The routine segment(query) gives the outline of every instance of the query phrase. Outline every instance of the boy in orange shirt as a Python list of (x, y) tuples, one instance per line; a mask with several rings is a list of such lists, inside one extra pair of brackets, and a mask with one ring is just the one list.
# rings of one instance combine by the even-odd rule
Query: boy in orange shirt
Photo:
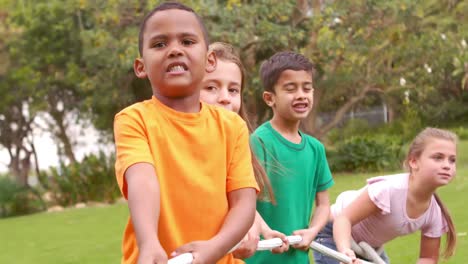
[(174, 256), (188, 252), (192, 253), (195, 263), (236, 263), (232, 255), (226, 253), (246, 234), (254, 219), (257, 186), (252, 169), (247, 127), (244, 121), (235, 113), (199, 102), (199, 93), (205, 72), (213, 70), (216, 63), (214, 56), (207, 54), (208, 40), (206, 30), (200, 17), (190, 8), (178, 3), (162, 3), (146, 16), (140, 29), (139, 42), (140, 58), (135, 59), (134, 70), (138, 78), (149, 78), (153, 92), (153, 98), (128, 107), (116, 115), (114, 125), (117, 158), (116, 163), (116, 177), (122, 193), (128, 200), (130, 215), (124, 234), (122, 263), (166, 263), (169, 255)]

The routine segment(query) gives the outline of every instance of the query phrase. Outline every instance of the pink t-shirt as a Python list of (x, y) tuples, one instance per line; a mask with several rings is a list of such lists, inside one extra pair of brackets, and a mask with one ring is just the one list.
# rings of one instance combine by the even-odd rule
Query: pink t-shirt
[(380, 247), (385, 243), (399, 236), (407, 235), (421, 229), (423, 235), (429, 237), (440, 237), (448, 231), (447, 224), (439, 206), (433, 195), (429, 208), (419, 217), (415, 219), (408, 217), (406, 210), (406, 202), (407, 198), (409, 173), (375, 177), (367, 180), (368, 185), (361, 189), (356, 191), (347, 191), (340, 194), (337, 198), (336, 203), (332, 205), (331, 210), (334, 218), (363, 191), (368, 191), (370, 198), (381, 211), (381, 214), (372, 215), (353, 226), (352, 231), (352, 237), (356, 242), (365, 241), (370, 245), (374, 247)]

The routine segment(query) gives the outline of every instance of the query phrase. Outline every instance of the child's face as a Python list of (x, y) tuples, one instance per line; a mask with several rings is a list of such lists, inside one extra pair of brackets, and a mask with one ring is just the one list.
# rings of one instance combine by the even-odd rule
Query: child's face
[(206, 73), (202, 83), (202, 89), (200, 93), (200, 99), (206, 103), (223, 107), (231, 111), (238, 113), (241, 105), (241, 91), (242, 73), (238, 66), (232, 62), (221, 60), (217, 60), (216, 70)]
[(420, 157), (412, 160), (410, 160), (411, 171), (417, 175), (417, 177), (423, 177), (424, 180), (429, 186), (436, 187), (442, 186), (447, 184), (454, 178), (456, 171), (456, 146), (454, 142), (448, 140), (432, 138), (427, 144)]
[(273, 109), (275, 116), (288, 121), (297, 121), (306, 118), (313, 106), (313, 90), (312, 77), (310, 73), (306, 71), (285, 70), (281, 74), (274, 87), (275, 93), (265, 92), (263, 96), (266, 103)]
[(135, 60), (134, 68), (136, 75), (140, 78), (148, 78), (153, 88), (153, 93), (168, 97), (175, 97), (179, 98), (193, 95), (199, 88), (207, 66), (207, 50), (200, 24), (194, 14), (184, 10), (172, 9), (156, 12), (152, 17), (148, 19), (143, 36), (143, 42), (142, 57)]

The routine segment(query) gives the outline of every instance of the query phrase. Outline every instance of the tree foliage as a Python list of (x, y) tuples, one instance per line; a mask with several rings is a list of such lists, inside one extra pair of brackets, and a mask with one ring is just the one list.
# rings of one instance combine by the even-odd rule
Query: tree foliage
[[(277, 51), (292, 50), (303, 53), (315, 63), (318, 72), (314, 75), (315, 105), (313, 112), (305, 123), (305, 129), (318, 137), (322, 137), (339, 124), (346, 113), (354, 109), (385, 103), (389, 106), (391, 121), (404, 116), (407, 109), (414, 111), (422, 123), (431, 125), (456, 123), (468, 116), (468, 46), (467, 2), (454, 0), (433, 0), (421, 1), (399, 0), (386, 1), (378, 0), (335, 1), (307, 0), (187, 0), (183, 2), (191, 6), (203, 17), (213, 41), (223, 41), (231, 43), (239, 49), (248, 73), (245, 102), (255, 125), (270, 117), (271, 113), (261, 98), (262, 89), (258, 74), (260, 64)], [(133, 72), (133, 61), (139, 55), (137, 46), (139, 26), (144, 15), (161, 1), (90, 0), (24, 0), (20, 1), (0, 0), (0, 38), (0, 91), (2, 95), (0, 107), (0, 143), (4, 148), (21, 152), (11, 151), (12, 163), (34, 153), (34, 147), (30, 143), (30, 132), (37, 113), (48, 113), (53, 120), (48, 128), (55, 134), (64, 154), (70, 161), (74, 161), (73, 140), (68, 137), (66, 131), (69, 124), (65, 117), (67, 113), (79, 113), (76, 118), (91, 118), (95, 126), (111, 136), (113, 115), (123, 107), (151, 96), (151, 90), (147, 81), (137, 79)], [(320, 112), (335, 112), (333, 120), (325, 122), (318, 117)]]

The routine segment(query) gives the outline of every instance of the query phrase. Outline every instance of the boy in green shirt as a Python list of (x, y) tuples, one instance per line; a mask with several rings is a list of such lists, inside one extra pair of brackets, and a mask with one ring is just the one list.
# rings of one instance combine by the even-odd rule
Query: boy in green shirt
[[(262, 162), (271, 182), (277, 203), (276, 205), (262, 201), (257, 201), (257, 210), (261, 217), (257, 217), (256, 223), (262, 226), (260, 232), (264, 238), (270, 238), (278, 235), (278, 231), (286, 235), (300, 235), (304, 240), (299, 244), (290, 247), (286, 241), (278, 252), (283, 254), (272, 254), (268, 251), (258, 252), (245, 261), (250, 264), (257, 263), (305, 264), (309, 262), (308, 251), (309, 245), (327, 222), (330, 210), (328, 190), (334, 183), (326, 158), (324, 146), (316, 139), (311, 136), (299, 131), (300, 121), (306, 118), (313, 106), (313, 84), (312, 80), (313, 66), (309, 60), (300, 54), (289, 52), (281, 52), (274, 55), (261, 65), (261, 77), (264, 87), (263, 100), (273, 109), (273, 116), (271, 120), (258, 127), (251, 137), (251, 144), (260, 162)], [(316, 207), (312, 217), (312, 209), (314, 202)]]

